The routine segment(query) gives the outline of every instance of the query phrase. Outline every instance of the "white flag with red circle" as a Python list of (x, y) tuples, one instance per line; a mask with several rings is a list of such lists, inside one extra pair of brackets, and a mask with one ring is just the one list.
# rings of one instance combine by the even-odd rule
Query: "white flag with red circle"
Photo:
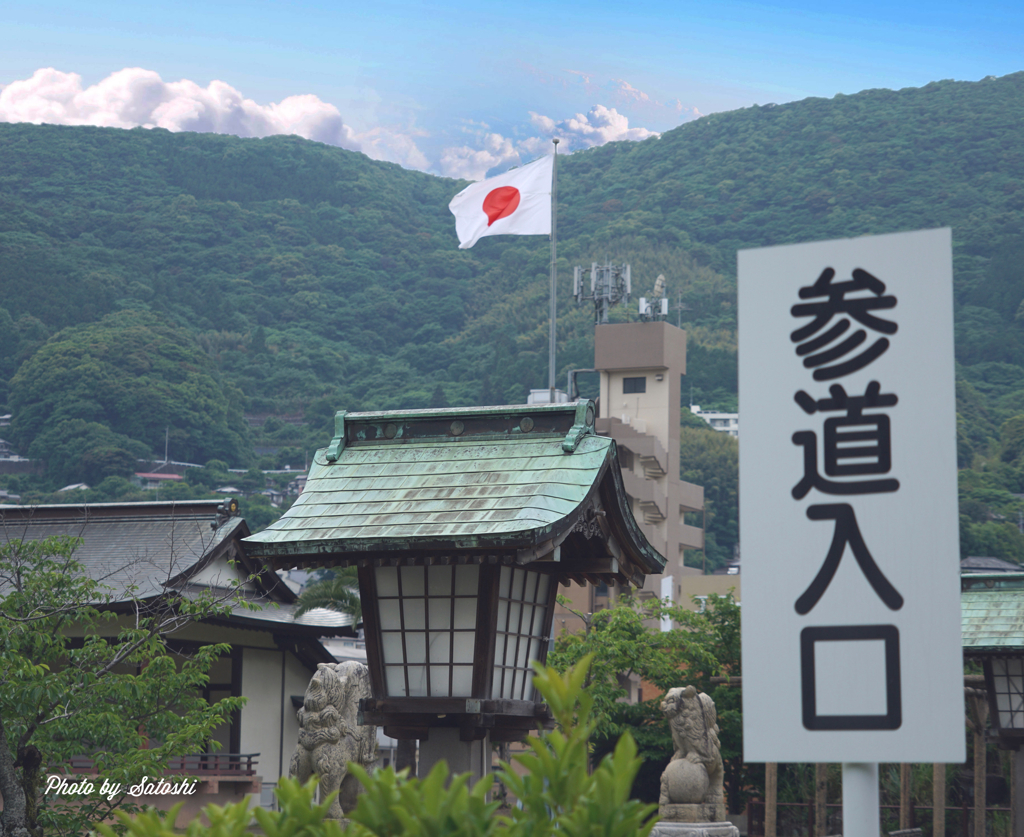
[(471, 248), (481, 237), (502, 234), (531, 235), (537, 234), (551, 235), (551, 200), (554, 156), (548, 155), (533, 162), (498, 176), (472, 184), (457, 194), (448, 205), (455, 218), (460, 250)]

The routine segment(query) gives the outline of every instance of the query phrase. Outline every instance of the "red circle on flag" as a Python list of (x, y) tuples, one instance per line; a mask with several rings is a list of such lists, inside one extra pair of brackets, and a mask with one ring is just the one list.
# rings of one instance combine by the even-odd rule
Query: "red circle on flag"
[(497, 220), (511, 215), (517, 208), (520, 202), (520, 191), (514, 187), (504, 186), (495, 189), (488, 193), (484, 199), (482, 207), (488, 218), (488, 227)]

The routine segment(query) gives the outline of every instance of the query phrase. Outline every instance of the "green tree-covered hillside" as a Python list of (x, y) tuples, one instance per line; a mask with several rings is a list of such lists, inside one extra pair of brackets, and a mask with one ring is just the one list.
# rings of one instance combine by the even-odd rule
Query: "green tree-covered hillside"
[[(464, 185), (293, 137), (251, 139), (161, 131), (1, 124), (0, 134), (0, 405), (18, 409), (14, 437), (23, 453), (46, 434), (48, 449), (86, 435), (97, 450), (130, 450), (129, 442), (158, 450), (162, 428), (179, 434), (178, 458), (210, 454), (240, 467), (259, 461), (237, 414), (301, 416), (306, 426), (256, 426), (259, 447), (300, 452), (323, 442), (332, 411), (523, 401), (529, 388), (546, 385), (547, 242), (541, 238), (493, 237), (460, 252), (447, 202)], [(614, 143), (565, 157), (559, 167), (559, 381), (569, 368), (593, 365), (592, 312), (570, 302), (572, 266), (607, 259), (632, 263), (636, 295), (649, 294), (658, 273), (666, 274), (673, 315), (689, 331), (689, 371), (682, 392), (704, 407), (736, 407), (735, 251), (744, 247), (943, 226), (953, 227), (960, 423), (959, 446), (966, 514), (965, 547), (1024, 559), (1020, 498), (1018, 416), (1024, 415), (1024, 205), (1024, 72), (974, 83), (941, 81), (919, 89), (879, 90), (711, 115), (640, 143)], [(161, 394), (150, 417), (129, 416), (117, 397), (84, 398), (83, 392), (130, 379), (142, 322), (160, 322), (160, 348), (195, 355), (188, 375), (160, 360), (139, 380)], [(719, 507), (717, 543), (734, 539), (735, 514)], [(68, 359), (99, 334), (107, 349)], [(193, 432), (193, 417), (209, 407), (209, 432)], [(117, 458), (98, 454), (94, 470), (109, 472)], [(36, 369), (44, 372), (52, 391), (36, 382)], [(101, 439), (96, 424), (118, 437)]]

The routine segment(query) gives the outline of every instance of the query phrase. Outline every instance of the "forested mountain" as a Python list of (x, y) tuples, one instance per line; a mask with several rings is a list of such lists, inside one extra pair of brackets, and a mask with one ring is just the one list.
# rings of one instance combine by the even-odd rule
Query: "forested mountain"
[[(101, 475), (170, 435), (173, 456), (223, 459), (240, 468), (258, 462), (244, 414), (303, 417), (306, 429), (273, 419), (254, 431), (259, 444), (298, 452), (323, 442), (333, 411), (524, 401), (528, 388), (546, 385), (547, 242), (541, 238), (493, 237), (459, 252), (447, 201), (464, 185), (293, 137), (252, 139), (146, 130), (0, 124), (0, 403), (16, 416), (8, 436), (20, 450), (58, 462), (57, 451), (93, 452)], [(942, 226), (953, 227), (965, 551), (1024, 559), (1024, 539), (1017, 527), (1024, 491), (1024, 168), (1024, 73), (972, 83), (940, 81), (919, 89), (884, 90), (713, 114), (641, 143), (615, 143), (567, 156), (559, 162), (559, 381), (567, 369), (593, 365), (592, 312), (570, 301), (572, 266), (607, 259), (632, 263), (636, 295), (649, 291), (659, 273), (666, 275), (674, 313), (691, 335), (684, 395), (707, 408), (736, 406), (735, 251), (745, 247)], [(716, 560), (732, 553), (735, 515), (721, 512), (719, 524)], [(51, 465), (50, 487), (66, 473)]]

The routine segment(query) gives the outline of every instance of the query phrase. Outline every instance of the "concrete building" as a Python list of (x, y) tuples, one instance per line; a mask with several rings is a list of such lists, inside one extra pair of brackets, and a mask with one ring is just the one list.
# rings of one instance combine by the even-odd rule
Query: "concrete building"
[(693, 414), (699, 417), (710, 425), (715, 430), (721, 432), (725, 432), (738, 439), (738, 428), (739, 420), (738, 413), (731, 413), (716, 411), (703, 411), (699, 405), (691, 405), (690, 409)]
[[(703, 519), (703, 487), (681, 481), (679, 475), (681, 377), (686, 371), (686, 332), (664, 321), (619, 324), (597, 324), (595, 332), (595, 368), (600, 374), (599, 416), (596, 422), (596, 432), (616, 440), (623, 482), (635, 518), (650, 544), (667, 559), (664, 574), (648, 576), (640, 596), (670, 598), (675, 602), (684, 602), (682, 577), (701, 574), (701, 570), (684, 566), (684, 551), (704, 548), (703, 527), (686, 522), (686, 513), (695, 513)], [(572, 609), (587, 614), (608, 606), (615, 593), (604, 587), (582, 588), (575, 585), (561, 592), (573, 601)], [(556, 613), (556, 631), (579, 629), (579, 618), (562, 607)]]

